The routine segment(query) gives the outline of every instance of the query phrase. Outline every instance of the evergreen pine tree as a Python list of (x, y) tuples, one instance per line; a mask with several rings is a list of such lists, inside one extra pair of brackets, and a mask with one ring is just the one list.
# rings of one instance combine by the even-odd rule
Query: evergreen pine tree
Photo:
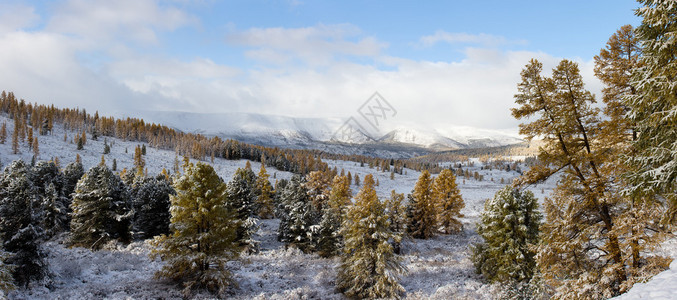
[(483, 242), (473, 246), (473, 262), (478, 272), (491, 282), (528, 282), (536, 272), (535, 247), (538, 243), (539, 226), (542, 217), (538, 210), (537, 200), (531, 191), (520, 191), (509, 186), (506, 186), (495, 194), (493, 198), (486, 201), (481, 216), (481, 220), (477, 227), (478, 234), (483, 238)]
[(132, 224), (132, 231), (135, 239), (145, 239), (164, 234), (169, 234), (170, 217), (170, 196), (176, 194), (172, 186), (165, 176), (160, 175), (154, 178), (144, 178), (135, 182), (130, 191), (132, 201), (131, 205), (133, 209), (134, 213)]
[(39, 242), (43, 234), (42, 229), (35, 218), (34, 206), (36, 202), (35, 189), (29, 177), (30, 170), (23, 161), (18, 160), (9, 165), (0, 176), (0, 240), (5, 241), (2, 248), (12, 254), (5, 262), (14, 266), (13, 274), (14, 282), (21, 287), (27, 287), (30, 281), (42, 279), (46, 274), (45, 254), (40, 248)]
[(251, 168), (237, 169), (231, 181), (227, 185), (227, 193), (228, 195), (226, 204), (229, 210), (234, 211), (236, 217), (239, 221), (239, 226), (237, 229), (237, 240), (249, 251), (257, 251), (257, 242), (253, 240), (253, 236), (258, 228), (258, 220), (254, 214), (256, 209), (255, 204), (256, 191), (255, 190), (256, 177)]
[[(0, 297), (3, 297), (5, 292), (8, 292), (16, 288), (14, 284), (12, 274), (13, 274), (14, 266), (6, 263), (9, 259), (11, 257), (11, 253), (5, 252), (1, 246), (0, 248)], [(4, 244), (0, 239), (0, 245)]]
[(319, 237), (316, 249), (321, 257), (331, 257), (338, 254), (343, 242), (342, 236), (340, 234), (340, 228), (343, 221), (344, 211), (351, 204), (350, 200), (352, 195), (350, 184), (346, 176), (336, 176), (333, 180), (328, 200), (322, 211), (322, 218), (319, 224)]
[(317, 218), (317, 213), (314, 211), (305, 186), (305, 180), (299, 175), (294, 175), (286, 186), (281, 191), (277, 190), (280, 197), (280, 206), (279, 210), (280, 216), (280, 223), (278, 231), (278, 240), (287, 244), (293, 245), (306, 252), (311, 251), (312, 249), (314, 237), (312, 228)]
[(77, 140), (77, 150), (83, 150), (84, 148), (84, 141), (82, 137), (78, 137)]
[(235, 285), (231, 273), (227, 267), (227, 262), (236, 259), (240, 251), (236, 231), (239, 226), (239, 221), (234, 210), (229, 208), (226, 202), (228, 197), (226, 184), (222, 181), (211, 166), (198, 162), (197, 164), (189, 163), (185, 165), (184, 174), (175, 181), (174, 186), (177, 194), (171, 196), (171, 214), (170, 235), (156, 238), (155, 243), (158, 248), (153, 253), (153, 257), (161, 257), (167, 264), (155, 275), (164, 278), (168, 278), (181, 283), (187, 298), (193, 289), (204, 288), (214, 292), (222, 292)]
[(70, 201), (68, 198), (62, 195), (61, 189), (58, 189), (54, 183), (50, 183), (45, 190), (42, 203), (42, 208), (43, 212), (42, 216), (42, 225), (45, 230), (46, 237), (52, 237), (61, 232), (69, 230), (70, 220), (70, 208), (69, 210)]
[(107, 166), (101, 164), (90, 169), (77, 183), (71, 206), (72, 214), (71, 225), (71, 245), (94, 249), (98, 249), (109, 240), (118, 239), (126, 242), (130, 237), (129, 230), (132, 213), (127, 201), (128, 195), (126, 187), (120, 178), (113, 173)]
[(63, 191), (63, 195), (71, 199), (71, 194), (75, 192), (75, 188), (77, 183), (82, 177), (84, 174), (84, 169), (81, 161), (77, 160), (74, 162), (70, 163), (65, 167), (63, 172), (64, 180)]
[(677, 8), (672, 1), (638, 0), (642, 6), (637, 11), (638, 16), (642, 17), (642, 23), (635, 29), (642, 47), (639, 68), (636, 68), (630, 81), (630, 85), (636, 88), (637, 92), (626, 97), (624, 103), (629, 109), (629, 116), (639, 135), (633, 144), (634, 153), (630, 158), (633, 168), (629, 174), (632, 181), (629, 190), (635, 194), (660, 194), (668, 200), (670, 207), (665, 218), (672, 223), (677, 223), (677, 163), (677, 132), (674, 128), (677, 123), (677, 96), (674, 91), (674, 84), (677, 72), (677, 62), (674, 58), (677, 53), (674, 37), (677, 32)]
[(384, 206), (379, 200), (374, 189), (374, 181), (371, 174), (364, 177), (364, 185), (356, 197), (354, 206), (349, 209), (342, 227), (341, 232), (345, 240), (336, 281), (337, 288), (350, 298), (395, 298), (404, 292), (404, 288), (399, 284), (398, 274), (403, 273), (404, 269), (398, 256), (394, 254), (392, 246), (389, 242), (394, 236), (390, 229), (387, 217), (384, 213)]
[(430, 174), (426, 169), (421, 174), (409, 198), (409, 205), (407, 209), (407, 219), (408, 217), (407, 231), (413, 238), (426, 239), (433, 237), (437, 229), (436, 224), (437, 220), (436, 209), (432, 196), (432, 188), (433, 180)]
[(464, 216), (460, 212), (465, 206), (459, 190), (456, 184), (456, 178), (450, 170), (446, 169), (441, 171), (439, 175), (434, 180), (432, 193), (432, 197), (435, 204), (438, 218), (437, 222), (441, 231), (447, 234), (454, 232), (462, 232), (463, 226), (459, 219)]
[(257, 193), (256, 203), (257, 213), (258, 217), (262, 219), (268, 219), (273, 217), (275, 209), (273, 201), (273, 188), (269, 180), (269, 176), (267, 172), (264, 164), (262, 162), (260, 170), (255, 183), (255, 189)]

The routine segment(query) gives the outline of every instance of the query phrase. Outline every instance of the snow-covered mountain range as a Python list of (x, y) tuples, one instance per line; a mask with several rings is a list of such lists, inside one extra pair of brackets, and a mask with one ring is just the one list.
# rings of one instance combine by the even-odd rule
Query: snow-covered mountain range
[(392, 152), (401, 154), (381, 153), (390, 156), (410, 156), (403, 153), (418, 154), (432, 151), (500, 146), (524, 142), (519, 137), (506, 131), (490, 130), (467, 127), (449, 127), (441, 129), (419, 128), (411, 126), (400, 126), (378, 132), (351, 120), (336, 118), (303, 118), (247, 113), (203, 113), (152, 111), (147, 111), (140, 114), (144, 120), (169, 126), (185, 132), (190, 132), (229, 138), (260, 145), (293, 148), (310, 148), (346, 154), (380, 154), (377, 152)]

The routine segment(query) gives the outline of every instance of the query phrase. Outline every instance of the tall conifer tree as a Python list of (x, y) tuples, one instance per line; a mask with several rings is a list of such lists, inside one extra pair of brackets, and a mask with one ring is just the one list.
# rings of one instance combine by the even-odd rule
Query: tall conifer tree
[(375, 183), (371, 174), (365, 176), (362, 188), (355, 198), (355, 204), (348, 211), (341, 232), (345, 240), (345, 245), (343, 249), (336, 282), (337, 288), (350, 298), (395, 298), (404, 292), (404, 288), (400, 285), (398, 275), (405, 271), (398, 256), (393, 252), (393, 248), (389, 241), (395, 237), (390, 229), (387, 216), (384, 212), (384, 205), (380, 202), (374, 189)]

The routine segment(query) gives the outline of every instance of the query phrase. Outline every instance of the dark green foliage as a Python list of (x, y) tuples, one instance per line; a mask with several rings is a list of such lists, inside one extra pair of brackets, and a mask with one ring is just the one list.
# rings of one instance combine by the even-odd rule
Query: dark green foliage
[(481, 222), (477, 226), (478, 234), (485, 240), (481, 243), (476, 244), (473, 249), (473, 261), (478, 272), (490, 281), (507, 282), (525, 282), (531, 279), (536, 269), (535, 254), (533, 247), (538, 243), (538, 233), (542, 216), (538, 211), (538, 202), (531, 191), (520, 191), (507, 186), (495, 194), (494, 198), (486, 201), (484, 211), (481, 216)]
[(42, 237), (42, 228), (36, 224), (34, 206), (36, 199), (35, 189), (29, 178), (30, 171), (24, 162), (19, 160), (8, 166), (0, 176), (0, 240), (4, 240), (3, 249), (12, 253), (5, 262), (14, 265), (13, 278), (17, 285), (25, 287), (33, 280), (41, 280), (46, 274), (45, 255), (39, 245), (39, 241)]
[(46, 238), (49, 238), (61, 232), (68, 230), (70, 221), (70, 200), (64, 193), (65, 179), (63, 174), (59, 172), (58, 168), (54, 162), (40, 161), (33, 167), (29, 173), (29, 177), (35, 188), (36, 202), (34, 206), (37, 221), (40, 226), (45, 229)]
[(252, 240), (252, 236), (256, 231), (258, 226), (257, 221), (258, 220), (255, 216), (255, 185), (256, 177), (254, 173), (251, 169), (239, 169), (234, 174), (232, 179), (227, 185), (227, 193), (228, 195), (226, 205), (228, 209), (235, 212), (235, 216), (239, 221), (239, 225), (237, 231), (237, 239), (242, 245), (247, 247), (251, 251), (256, 251), (257, 247), (256, 242)]
[(82, 164), (79, 160), (68, 164), (65, 168), (63, 172), (64, 180), (63, 190), (63, 194), (70, 199), (75, 191), (76, 183), (81, 179), (84, 174), (84, 169)]
[(130, 240), (129, 230), (132, 213), (127, 202), (128, 194), (124, 183), (106, 165), (99, 165), (89, 170), (77, 184), (71, 207), (73, 213), (71, 223), (71, 245), (94, 249), (98, 249), (106, 242), (115, 238), (124, 241)]
[(132, 207), (134, 211), (134, 215), (132, 223), (132, 230), (134, 239), (147, 239), (162, 234), (168, 234), (170, 221), (170, 195), (175, 195), (176, 193), (168, 180), (161, 175), (154, 178), (145, 178), (136, 182), (132, 187), (130, 191), (130, 196), (132, 200)]
[(280, 223), (278, 233), (278, 240), (287, 244), (293, 245), (304, 251), (311, 251), (313, 247), (313, 226), (316, 222), (318, 218), (318, 213), (313, 210), (311, 202), (308, 196), (308, 192), (304, 184), (305, 180), (300, 175), (294, 175), (291, 180), (280, 193)]

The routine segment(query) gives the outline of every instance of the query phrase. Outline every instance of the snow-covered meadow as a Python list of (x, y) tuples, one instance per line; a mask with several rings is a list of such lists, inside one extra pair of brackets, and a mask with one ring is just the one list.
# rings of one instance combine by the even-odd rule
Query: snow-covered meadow
[[(148, 257), (152, 247), (148, 242), (135, 242), (128, 245), (109, 244), (102, 250), (94, 252), (81, 248), (68, 248), (64, 246), (65, 236), (61, 235), (45, 244), (51, 276), (43, 282), (32, 284), (30, 289), (11, 292), (7, 297), (15, 299), (182, 299), (181, 289), (166, 281), (156, 279), (152, 275), (164, 265), (159, 259), (152, 260)], [(509, 183), (520, 174), (514, 171), (482, 169), (480, 161), (474, 160), (472, 165), (464, 165), (464, 169), (484, 175), (484, 181), (460, 177), (456, 180), (465, 201), (463, 224), (464, 231), (455, 235), (441, 235), (429, 240), (406, 240), (402, 246), (402, 260), (408, 272), (401, 277), (401, 283), (406, 290), (406, 299), (490, 299), (500, 297), (500, 286), (485, 283), (475, 272), (470, 257), (469, 246), (480, 240), (474, 229), (485, 201), (505, 184)], [(305, 254), (294, 248), (287, 248), (276, 239), (279, 220), (262, 220), (255, 239), (260, 242), (261, 252), (242, 256), (240, 260), (230, 264), (239, 287), (233, 290), (229, 298), (240, 299), (343, 299), (342, 295), (334, 290), (335, 269), (339, 259), (324, 259), (315, 254)], [(76, 150), (76, 144), (69, 142), (76, 132), (66, 131), (58, 124), (51, 135), (38, 136), (40, 147), (40, 159), (48, 160), (58, 156), (62, 167), (75, 160), (76, 152), (82, 157), (83, 165), (87, 169), (99, 163), (103, 152), (104, 140), (111, 144), (111, 153), (104, 156), (109, 166), (116, 158), (118, 170), (132, 168), (134, 148), (140, 143), (101, 137), (96, 141), (89, 138), (83, 150)], [(419, 172), (409, 169), (390, 180), (390, 172), (380, 172), (354, 162), (328, 160), (329, 165), (362, 178), (372, 173), (378, 181), (377, 192), (382, 199), (389, 197), (391, 189), (401, 193), (410, 193), (419, 177)], [(674, 299), (677, 282), (677, 264), (673, 262), (670, 269), (646, 284), (639, 284), (622, 299), (653, 298)], [(175, 158), (175, 152), (148, 147), (145, 159), (150, 174), (157, 174), (164, 168), (171, 171)], [(13, 155), (10, 141), (0, 145), (0, 160), (3, 166), (16, 159), (31, 160), (32, 153), (25, 144), (21, 146), (21, 154)], [(245, 166), (246, 160), (231, 161), (217, 158), (213, 163), (215, 170), (227, 182), (237, 169)], [(556, 183), (556, 178), (530, 189), (541, 200), (551, 192)], [(666, 242), (662, 251), (666, 254), (677, 258), (677, 240), (671, 239)], [(293, 174), (269, 167), (270, 180), (289, 179)], [(7, 122), (7, 131), (11, 133), (13, 121), (0, 116), (0, 123)], [(194, 294), (194, 298), (213, 298), (209, 293)], [(258, 170), (261, 164), (251, 161), (253, 170)], [(352, 185), (353, 192), (357, 193), (359, 186)], [(68, 142), (63, 142), (64, 132), (68, 137)]]

